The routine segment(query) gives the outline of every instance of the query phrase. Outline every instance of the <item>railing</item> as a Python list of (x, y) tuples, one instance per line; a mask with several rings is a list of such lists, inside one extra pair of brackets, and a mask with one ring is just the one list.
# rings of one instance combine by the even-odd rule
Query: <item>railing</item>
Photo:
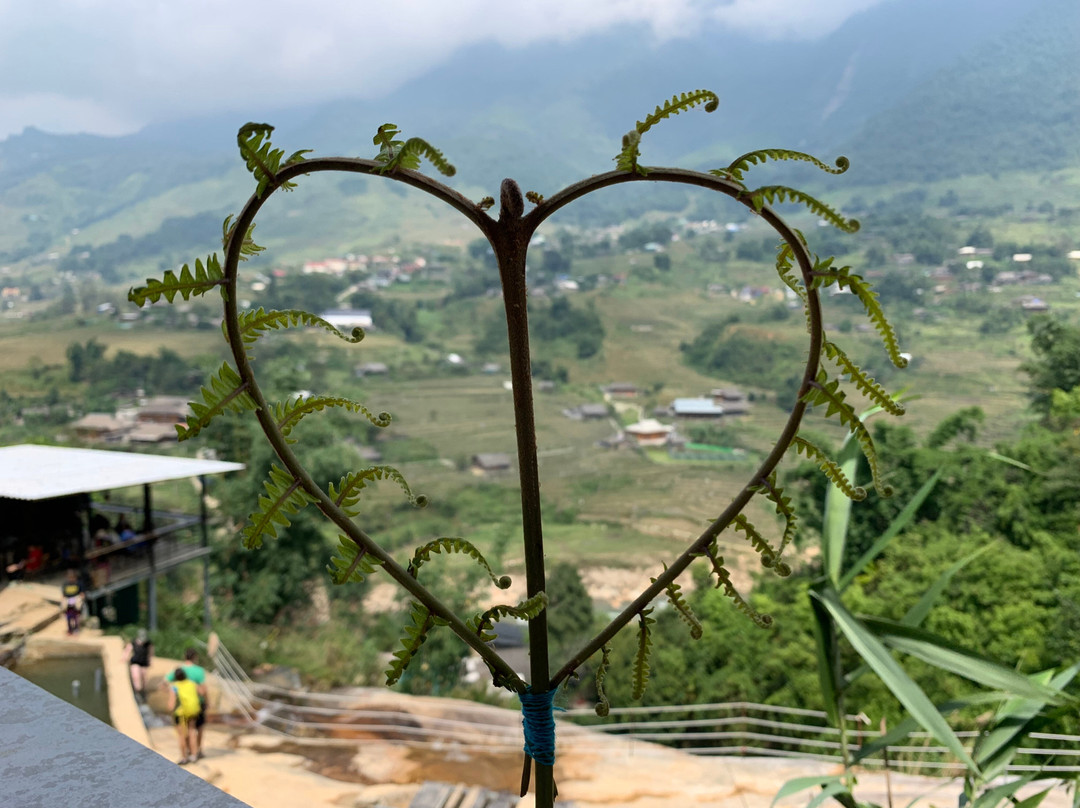
[[(691, 754), (704, 755), (751, 755), (804, 758), (838, 762), (842, 760), (840, 730), (827, 724), (825, 712), (771, 705), (738, 702), (696, 705), (614, 708), (603, 722), (589, 709), (568, 710), (563, 715), (606, 734), (671, 745)], [(911, 732), (904, 745), (891, 745), (860, 761), (860, 766), (956, 776), (964, 771), (946, 747), (935, 745), (933, 737), (927, 732)], [(1063, 744), (1063, 749), (1031, 745), (1020, 749), (1017, 760), (1008, 766), (1007, 773), (1030, 773), (1063, 774), (1080, 772), (1080, 736), (1034, 732), (1026, 736), (1031, 740)], [(867, 716), (860, 714), (845, 716), (849, 724), (848, 743), (852, 751), (881, 737), (881, 732), (871, 728)], [(974, 739), (980, 736), (980, 731), (958, 731), (960, 739)], [(635, 717), (678, 713), (676, 719)], [(1053, 763), (1059, 756), (1068, 762)]]
[[(517, 750), (521, 747), (520, 716), (515, 712), (460, 701), (454, 708), (455, 718), (423, 714), (423, 705), (411, 710), (356, 708), (357, 695), (316, 693), (254, 683), (220, 642), (212, 658), (223, 688), (246, 720), (278, 734), (294, 737), (321, 737), (352, 745), (374, 737), (416, 745), (458, 743), (475, 748)], [(826, 723), (826, 712), (745, 702), (612, 709), (607, 719), (599, 720), (591, 709), (571, 709), (561, 712), (559, 743), (561, 748), (599, 747), (613, 737), (666, 744), (695, 755), (784, 757), (840, 762), (840, 731)], [(914, 731), (907, 738), (918, 743), (892, 746), (860, 762), (865, 767), (953, 776), (963, 771), (945, 747), (936, 746), (928, 733)], [(1031, 732), (1028, 739), (1062, 744), (1064, 749), (1030, 745), (1019, 750), (1021, 757), (1006, 770), (1018, 774), (1036, 772), (1050, 775), (1080, 772), (1080, 736)], [(847, 737), (852, 750), (879, 738), (881, 733), (869, 727), (869, 719), (862, 714), (845, 716), (851, 727)], [(978, 731), (961, 731), (956, 734), (966, 740), (979, 736)], [(1057, 757), (1069, 762), (1054, 763)]]

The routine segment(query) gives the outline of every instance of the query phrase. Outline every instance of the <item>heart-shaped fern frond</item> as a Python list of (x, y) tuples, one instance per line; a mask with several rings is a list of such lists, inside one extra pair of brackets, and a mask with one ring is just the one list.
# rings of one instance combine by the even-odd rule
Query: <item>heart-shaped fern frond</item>
[(801, 454), (818, 465), (821, 470), (836, 487), (846, 496), (854, 501), (863, 501), (866, 497), (866, 490), (861, 486), (855, 486), (847, 477), (840, 466), (832, 460), (820, 449), (815, 444), (800, 436), (796, 436), (791, 444), (796, 450), (796, 454)]
[(278, 528), (288, 528), (291, 523), (288, 517), (297, 513), (314, 499), (301, 486), (300, 481), (274, 464), (270, 470), (269, 478), (264, 483), (265, 493), (259, 496), (258, 509), (249, 516), (248, 523), (241, 531), (243, 546), (248, 549), (255, 549), (262, 546), (264, 534), (277, 539)]
[(870, 469), (873, 485), (879, 496), (886, 497), (891, 496), (892, 488), (882, 483), (880, 477), (876, 450), (869, 432), (854, 410), (846, 401), (846, 395), (839, 387), (839, 381), (829, 379), (826, 371), (822, 368), (818, 372), (815, 381), (810, 383), (802, 399), (813, 406), (826, 406), (826, 418), (836, 415), (841, 423), (846, 426), (859, 443)]
[(632, 698), (639, 701), (643, 696), (647, 687), (650, 675), (650, 667), (649, 660), (652, 644), (651, 627), (656, 621), (651, 616), (652, 608), (647, 608), (639, 613), (639, 621), (637, 646), (633, 663), (632, 688)]
[(878, 300), (877, 293), (872, 290), (862, 277), (852, 272), (850, 266), (834, 267), (832, 257), (824, 260), (816, 259), (812, 275), (812, 282), (815, 288), (827, 287), (835, 284), (842, 289), (849, 289), (858, 297), (871, 321), (881, 338), (891, 361), (897, 368), (905, 368), (909, 362), (900, 352), (899, 343), (892, 325), (887, 320)]
[[(249, 348), (264, 334), (269, 331), (297, 327), (318, 327), (334, 335), (347, 342), (355, 344), (363, 340), (365, 334), (362, 328), (356, 327), (348, 335), (321, 317), (302, 310), (265, 310), (261, 308), (239, 312), (237, 317), (239, 332), (245, 348)], [(226, 327), (223, 323), (223, 330), (227, 334)]]
[(410, 618), (412, 622), (404, 627), (404, 635), (400, 640), (403, 648), (394, 653), (389, 667), (385, 673), (387, 686), (391, 686), (399, 681), (412, 659), (427, 639), (430, 630), (441, 622), (424, 606), (414, 600), (411, 604)]
[(295, 442), (290, 436), (293, 429), (306, 415), (330, 408), (341, 408), (353, 413), (361, 414), (371, 423), (378, 427), (387, 427), (392, 420), (388, 412), (373, 413), (360, 403), (341, 397), (317, 396), (297, 396), (275, 404), (273, 418), (276, 425), (288, 442)]
[(859, 231), (860, 225), (858, 220), (845, 218), (831, 207), (803, 191), (780, 185), (761, 187), (748, 193), (756, 210), (760, 212), (765, 204), (773, 205), (786, 202), (796, 204), (801, 204), (813, 213), (844, 232), (853, 233)]
[[(248, 227), (240, 247), (239, 260), (246, 261), (249, 256), (256, 255), (265, 250), (265, 247), (256, 244), (253, 239), (253, 233), (256, 225), (253, 223)], [(222, 242), (224, 250), (228, 250), (229, 244), (235, 229), (234, 217), (230, 213), (223, 222), (223, 229)]]
[(343, 534), (339, 534), (339, 544), (326, 569), (329, 573), (333, 584), (340, 585), (347, 583), (361, 583), (381, 565), (380, 561), (351, 539)]
[(749, 152), (739, 157), (724, 169), (714, 169), (708, 173), (726, 178), (739, 183), (743, 181), (745, 172), (753, 165), (762, 164), (770, 160), (779, 161), (799, 161), (808, 162), (828, 173), (836, 175), (844, 173), (850, 167), (850, 161), (845, 156), (839, 156), (835, 162), (835, 167), (828, 164), (816, 157), (806, 153), (792, 150), (773, 148), (768, 148)]
[(375, 160), (383, 165), (379, 173), (388, 173), (399, 168), (414, 170), (419, 169), (421, 160), (425, 158), (444, 176), (453, 177), (456, 172), (455, 166), (448, 162), (443, 153), (421, 138), (414, 137), (404, 141), (393, 139), (401, 132), (395, 124), (389, 123), (380, 126), (372, 142), (381, 148)]
[[(277, 173), (283, 168), (303, 161), (310, 150), (301, 150), (294, 153), (284, 160), (284, 150), (272, 148), (269, 138), (270, 134), (274, 131), (274, 127), (264, 123), (248, 123), (238, 130), (237, 140), (241, 155), (248, 169), (257, 181), (256, 195), (262, 197), (271, 184), (277, 184)], [(295, 183), (284, 182), (279, 185), (284, 190), (290, 190), (295, 187)]]
[(635, 128), (623, 137), (621, 152), (614, 158), (618, 170), (626, 171), (646, 175), (647, 171), (638, 164), (641, 136), (662, 120), (703, 104), (706, 112), (710, 113), (718, 109), (719, 99), (714, 92), (707, 90), (697, 90), (676, 95), (662, 105), (658, 105), (652, 114), (646, 116), (644, 120), (636, 122)]
[(482, 567), (498, 588), (507, 590), (513, 582), (509, 576), (497, 576), (483, 555), (471, 542), (459, 537), (441, 537), (417, 548), (408, 566), (408, 572), (416, 579), (419, 569), (423, 564), (431, 559), (432, 554), (453, 553), (461, 553), (475, 560), (478, 565)]
[[(194, 273), (187, 263), (183, 265), (178, 276), (171, 270), (167, 270), (161, 280), (147, 278), (145, 286), (131, 288), (128, 293), (128, 300), (141, 308), (147, 302), (156, 303), (163, 297), (171, 304), (178, 293), (184, 300), (203, 295), (216, 287), (223, 287), (225, 282), (218, 256), (211, 253), (204, 262), (200, 259), (195, 260)], [(225, 294), (224, 287), (221, 294)]]
[(258, 409), (258, 404), (247, 390), (248, 386), (228, 363), (224, 363), (218, 372), (210, 377), (206, 385), (201, 388), (201, 401), (188, 402), (192, 414), (186, 417), (186, 425), (177, 425), (178, 440), (187, 440), (198, 434), (216, 417), (227, 411), (235, 412), (254, 411)]
[(374, 466), (350, 473), (342, 477), (338, 484), (330, 483), (328, 487), (328, 495), (351, 519), (359, 515), (358, 505), (362, 492), (369, 484), (377, 481), (388, 480), (397, 483), (413, 505), (419, 508), (427, 507), (427, 498), (423, 495), (414, 495), (403, 475), (396, 468), (389, 466)]
[(713, 572), (717, 577), (716, 588), (722, 588), (737, 610), (746, 616), (760, 628), (770, 628), (774, 620), (771, 615), (759, 613), (738, 593), (731, 581), (729, 572), (724, 565), (724, 558), (717, 554), (717, 546), (715, 542), (707, 549), (706, 554), (711, 561)]

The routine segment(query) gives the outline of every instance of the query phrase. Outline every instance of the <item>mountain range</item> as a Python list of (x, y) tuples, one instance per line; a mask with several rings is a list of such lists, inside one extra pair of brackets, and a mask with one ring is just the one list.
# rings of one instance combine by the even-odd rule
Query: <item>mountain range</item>
[[(255, 105), (228, 115), (154, 125), (130, 136), (53, 135), (31, 128), (0, 143), (0, 264), (30, 266), (48, 256), (142, 240), (131, 270), (170, 261), (188, 243), (198, 253), (214, 246), (221, 231), (211, 223), (238, 209), (253, 188), (235, 151), (235, 130), (247, 120), (268, 120), (277, 126), (273, 141), (287, 151), (312, 147), (316, 154), (374, 155), (371, 138), (380, 123), (394, 120), (407, 136), (422, 135), (458, 164), (457, 188), (477, 197), (494, 193), (504, 175), (546, 195), (579, 177), (611, 169), (622, 133), (673, 93), (703, 87), (717, 91), (722, 105), (712, 116), (696, 109), (664, 123), (643, 139), (643, 162), (711, 169), (752, 148), (781, 146), (808, 150), (828, 159), (845, 152), (854, 164), (844, 182), (857, 185), (1020, 170), (1050, 170), (1080, 163), (1076, 123), (1080, 110), (1080, 3), (1051, 0), (1028, 5), (1006, 0), (891, 0), (855, 15), (830, 35), (813, 41), (758, 42), (707, 26), (659, 43), (643, 28), (627, 27), (584, 38), (511, 49), (492, 43), (469, 47), (386, 97), (274, 109)], [(357, 226), (385, 228), (408, 215), (407, 200), (372, 180), (323, 184), (312, 216), (269, 213), (270, 244), (290, 244), (289, 254), (334, 249), (349, 242), (327, 235)], [(605, 202), (581, 211), (597, 221), (635, 213), (633, 195)], [(679, 207), (677, 198), (650, 195), (661, 206)]]

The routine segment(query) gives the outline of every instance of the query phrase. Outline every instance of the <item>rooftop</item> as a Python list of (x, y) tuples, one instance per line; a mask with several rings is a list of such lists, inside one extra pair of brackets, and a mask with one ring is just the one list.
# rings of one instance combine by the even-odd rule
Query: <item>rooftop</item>
[(244, 468), (242, 463), (176, 457), (150, 454), (27, 444), (0, 447), (0, 497), (24, 500), (40, 500), (80, 493), (87, 493), (164, 481), (236, 471)]

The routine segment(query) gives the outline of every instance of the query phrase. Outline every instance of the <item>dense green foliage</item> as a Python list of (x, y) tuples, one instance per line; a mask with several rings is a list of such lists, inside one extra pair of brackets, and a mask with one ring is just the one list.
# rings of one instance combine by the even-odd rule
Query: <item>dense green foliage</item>
[[(932, 632), (1027, 674), (1080, 660), (1080, 544), (1076, 529), (1080, 516), (1080, 395), (1064, 357), (1074, 358), (1080, 327), (1040, 317), (1029, 322), (1038, 358), (1028, 364), (1033, 390), (1044, 392), (1045, 414), (1016, 440), (991, 452), (973, 445), (983, 413), (976, 409), (957, 412), (921, 441), (908, 427), (881, 424), (874, 430), (878, 449), (887, 459), (894, 496), (884, 500), (873, 494), (851, 510), (845, 566), (868, 549), (927, 479), (940, 469), (943, 477), (916, 513), (913, 523), (850, 587), (845, 598), (854, 611), (899, 621), (947, 567), (981, 549), (988, 548), (957, 574), (923, 625)], [(767, 574), (759, 579), (750, 602), (775, 616), (774, 629), (765, 633), (727, 617), (723, 594), (700, 579), (689, 601), (706, 628), (700, 643), (657, 642), (653, 654), (654, 679), (644, 703), (681, 704), (697, 701), (747, 700), (823, 709), (824, 705), (815, 668), (808, 589), (817, 572), (814, 564), (796, 572), (795, 580), (779, 582)], [(847, 710), (896, 723), (905, 712), (878, 680), (863, 676), (847, 693)], [(789, 487), (800, 491), (798, 510), (810, 535), (820, 530), (824, 482), (808, 467), (793, 474)], [(936, 704), (970, 691), (970, 686), (921, 662), (911, 661), (908, 668)], [(657, 637), (678, 636), (680, 618), (672, 609), (658, 614)], [(629, 695), (630, 680), (609, 675), (605, 685), (615, 703)], [(615, 668), (633, 652), (633, 638), (618, 638), (614, 651)], [(1067, 713), (1057, 718), (1058, 731), (1077, 731), (1076, 719)], [(849, 670), (857, 662), (852, 655), (844, 664)]]
[[(603, 345), (604, 327), (596, 311), (590, 307), (575, 307), (567, 297), (557, 297), (547, 306), (535, 306), (530, 313), (530, 330), (533, 338), (557, 351), (560, 343), (571, 346), (577, 359), (587, 359), (599, 353)], [(483, 354), (500, 355), (506, 352), (507, 330), (505, 318), (501, 312), (494, 312), (486, 322), (475, 346), (476, 350)]]

